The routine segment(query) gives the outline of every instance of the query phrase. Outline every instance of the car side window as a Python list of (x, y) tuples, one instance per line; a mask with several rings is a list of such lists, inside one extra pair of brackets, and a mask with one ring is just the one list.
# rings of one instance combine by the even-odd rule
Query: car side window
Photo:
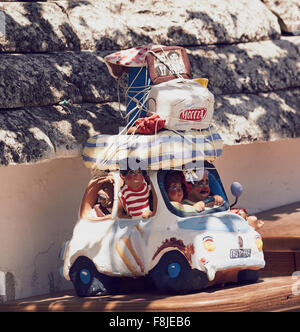
[(118, 218), (138, 219), (142, 218), (147, 219), (155, 215), (157, 206), (157, 199), (155, 191), (150, 179), (146, 171), (136, 170), (132, 170), (128, 170), (120, 171), (120, 176), (124, 183), (120, 190), (118, 194)]
[(107, 174), (106, 176), (102, 176), (91, 180), (88, 185), (84, 194), (80, 210), (80, 218), (86, 219), (92, 221), (98, 221), (110, 219), (112, 211), (114, 200), (114, 185), (115, 187), (114, 179), (112, 174)]

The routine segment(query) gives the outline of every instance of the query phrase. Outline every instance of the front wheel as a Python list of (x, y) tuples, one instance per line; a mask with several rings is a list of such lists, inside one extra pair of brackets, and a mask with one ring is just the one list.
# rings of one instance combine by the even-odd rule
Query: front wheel
[(195, 290), (199, 290), (205, 287), (208, 282), (207, 274), (203, 272), (196, 269), (191, 269), (191, 268), (187, 260), (183, 254), (176, 250), (167, 252), (163, 255), (159, 262), (149, 273), (149, 275), (157, 289), (162, 293), (184, 293)]
[(115, 293), (119, 291), (119, 279), (115, 277), (111, 277), (98, 272), (94, 264), (91, 260), (84, 256), (79, 256), (76, 260), (72, 266), (71, 266), (69, 275), (74, 286), (77, 296), (82, 297), (92, 296), (99, 295), (111, 294)]

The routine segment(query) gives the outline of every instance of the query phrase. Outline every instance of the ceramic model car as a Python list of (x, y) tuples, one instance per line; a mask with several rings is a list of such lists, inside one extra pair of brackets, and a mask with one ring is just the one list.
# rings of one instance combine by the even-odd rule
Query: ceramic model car
[(118, 293), (120, 277), (130, 277), (135, 278), (145, 276), (149, 278), (160, 292), (167, 293), (174, 293), (200, 290), (210, 285), (229, 282), (255, 282), (258, 278), (258, 270), (264, 267), (265, 263), (262, 248), (262, 238), (240, 215), (231, 212), (227, 197), (216, 169), (211, 163), (204, 164), (209, 171), (211, 193), (221, 195), (224, 199), (223, 205), (209, 208), (197, 213), (185, 213), (174, 208), (169, 201), (164, 186), (166, 171), (147, 171), (157, 198), (156, 214), (148, 219), (122, 219), (117, 216), (117, 205), (120, 180), (120, 171), (114, 171), (114, 203), (110, 219), (98, 222), (80, 218), (75, 226), (72, 237), (65, 245), (61, 253), (61, 257), (64, 261), (63, 274), (66, 279), (72, 281), (78, 296), (89, 296), (104, 293)]

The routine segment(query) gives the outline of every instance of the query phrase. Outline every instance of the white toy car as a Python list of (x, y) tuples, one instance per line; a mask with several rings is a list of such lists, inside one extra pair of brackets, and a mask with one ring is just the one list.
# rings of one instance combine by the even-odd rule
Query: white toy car
[(65, 245), (61, 253), (61, 257), (64, 261), (63, 274), (66, 279), (72, 281), (78, 296), (90, 296), (100, 294), (115, 293), (119, 291), (121, 277), (147, 277), (161, 293), (177, 293), (200, 290), (213, 284), (222, 284), (228, 282), (255, 282), (258, 278), (258, 270), (264, 267), (265, 263), (262, 248), (262, 240), (260, 235), (241, 217), (237, 214), (230, 212), (230, 207), (218, 173), (213, 165), (206, 162), (205, 166), (209, 171), (211, 193), (221, 195), (224, 199), (224, 205), (216, 207), (208, 208), (199, 213), (185, 213), (176, 209), (170, 204), (164, 187), (164, 183), (166, 171), (147, 171), (157, 198), (156, 214), (148, 219), (122, 219), (117, 216), (117, 206), (120, 178), (120, 171), (113, 171), (114, 181), (114, 203), (110, 219), (98, 222), (80, 218), (75, 226), (72, 237)]

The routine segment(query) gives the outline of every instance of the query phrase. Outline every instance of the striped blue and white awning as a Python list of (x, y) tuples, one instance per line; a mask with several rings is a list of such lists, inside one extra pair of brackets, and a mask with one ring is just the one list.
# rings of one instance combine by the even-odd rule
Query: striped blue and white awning
[(92, 169), (105, 170), (127, 169), (129, 161), (131, 162), (130, 168), (138, 167), (142, 169), (149, 170), (170, 169), (179, 168), (185, 165), (185, 168), (195, 168), (197, 162), (201, 163), (205, 160), (211, 162), (221, 155), (223, 143), (220, 135), (212, 129), (206, 130), (185, 132), (184, 135), (170, 131), (162, 131), (154, 135), (97, 135), (90, 138), (85, 145), (83, 152), (83, 159), (85, 166)]

